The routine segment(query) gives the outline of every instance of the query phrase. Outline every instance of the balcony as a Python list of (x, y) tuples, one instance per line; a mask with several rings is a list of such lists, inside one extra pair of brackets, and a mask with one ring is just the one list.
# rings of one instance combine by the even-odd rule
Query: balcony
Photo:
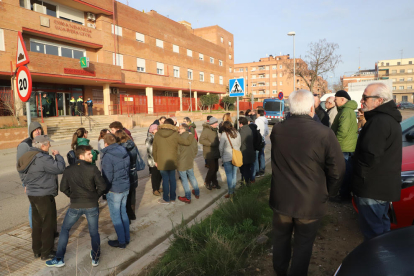
[(122, 78), (121, 67), (109, 64), (94, 62), (90, 62), (89, 68), (83, 69), (80, 66), (80, 61), (76, 59), (33, 52), (29, 52), (30, 61), (29, 68), (33, 76), (34, 81), (45, 81), (45, 77), (49, 80), (54, 80), (65, 83), (65, 79), (71, 79), (84, 80), (86, 85), (89, 82), (93, 83), (100, 82), (106, 83), (111, 82), (121, 82)]
[(40, 13), (22, 8), (20, 8), (18, 15), (20, 15), (19, 21), (22, 27), (23, 33), (33, 35), (40, 37), (45, 37), (54, 40), (67, 42), (73, 44), (84, 46), (97, 49), (103, 47), (102, 35), (102, 31), (89, 27), (71, 22), (51, 16)]

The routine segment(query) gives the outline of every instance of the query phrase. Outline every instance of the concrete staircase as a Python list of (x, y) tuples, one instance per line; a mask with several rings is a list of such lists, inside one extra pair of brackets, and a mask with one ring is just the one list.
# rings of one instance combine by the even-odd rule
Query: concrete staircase
[[(48, 118), (44, 118), (44, 122), (47, 126), (47, 130), (48, 134), (52, 139), (56, 140), (67, 139), (71, 139), (75, 131), (79, 128), (83, 127), (89, 132), (88, 139), (94, 139), (98, 137), (101, 129), (108, 128), (110, 123), (114, 121), (114, 119), (108, 116), (101, 116), (97, 116), (87, 117), (82, 116), (82, 125), (81, 122), (81, 118), (78, 116), (65, 116)], [(32, 120), (36, 121), (41, 122), (41, 118), (35, 118)]]

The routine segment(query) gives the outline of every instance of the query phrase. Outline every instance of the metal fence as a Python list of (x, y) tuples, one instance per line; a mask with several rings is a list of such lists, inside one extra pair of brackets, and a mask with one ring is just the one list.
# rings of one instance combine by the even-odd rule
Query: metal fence
[(178, 111), (180, 111), (180, 98), (176, 97), (156, 96), (153, 97), (154, 103), (154, 113), (168, 113)]

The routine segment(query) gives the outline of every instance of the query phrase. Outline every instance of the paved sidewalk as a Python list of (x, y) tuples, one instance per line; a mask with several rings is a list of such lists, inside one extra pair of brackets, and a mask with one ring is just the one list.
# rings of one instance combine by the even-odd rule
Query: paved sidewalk
[[(140, 177), (137, 192), (137, 198), (136, 209), (137, 219), (131, 223), (131, 242), (125, 250), (111, 248), (106, 241), (117, 238), (109, 213), (108, 206), (100, 206), (99, 230), (101, 237), (101, 259), (98, 267), (92, 267), (89, 255), (91, 248), (86, 218), (82, 217), (74, 226), (71, 231), (65, 259), (66, 266), (62, 268), (47, 268), (44, 261), (34, 259), (31, 247), (31, 230), (28, 223), (7, 231), (0, 233), (0, 275), (109, 275), (115, 275), (163, 241), (170, 235), (173, 224), (180, 224), (182, 220), (189, 221), (226, 194), (227, 190), (226, 178), (222, 165), (218, 174), (218, 178), (221, 182), (222, 189), (210, 191), (204, 187), (204, 177), (207, 170), (204, 166), (204, 160), (200, 151), (195, 161), (194, 171), (200, 188), (200, 199), (192, 198), (192, 204), (186, 204), (177, 200), (175, 204), (165, 205), (160, 205), (156, 202), (159, 198), (152, 195), (151, 183), (149, 177)], [(58, 210), (58, 231), (59, 231), (68, 207)], [(177, 195), (184, 195), (181, 182), (177, 180)], [(266, 148), (266, 160), (270, 159), (270, 142)], [(144, 142), (140, 139), (136, 141), (138, 145)], [(144, 170), (148, 176), (148, 167)], [(197, 130), (201, 135), (201, 128)], [(54, 240), (57, 246), (58, 239)]]

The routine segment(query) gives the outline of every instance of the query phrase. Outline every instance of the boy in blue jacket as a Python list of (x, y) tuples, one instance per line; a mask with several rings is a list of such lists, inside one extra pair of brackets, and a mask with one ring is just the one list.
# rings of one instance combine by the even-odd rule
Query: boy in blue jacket
[(126, 204), (130, 186), (129, 175), (130, 159), (126, 149), (116, 142), (116, 137), (112, 134), (105, 134), (104, 139), (105, 147), (102, 151), (102, 173), (109, 191), (106, 196), (107, 198), (110, 214), (116, 232), (119, 240), (108, 241), (108, 244), (113, 247), (117, 247), (123, 249), (130, 242), (129, 219), (126, 210)]

